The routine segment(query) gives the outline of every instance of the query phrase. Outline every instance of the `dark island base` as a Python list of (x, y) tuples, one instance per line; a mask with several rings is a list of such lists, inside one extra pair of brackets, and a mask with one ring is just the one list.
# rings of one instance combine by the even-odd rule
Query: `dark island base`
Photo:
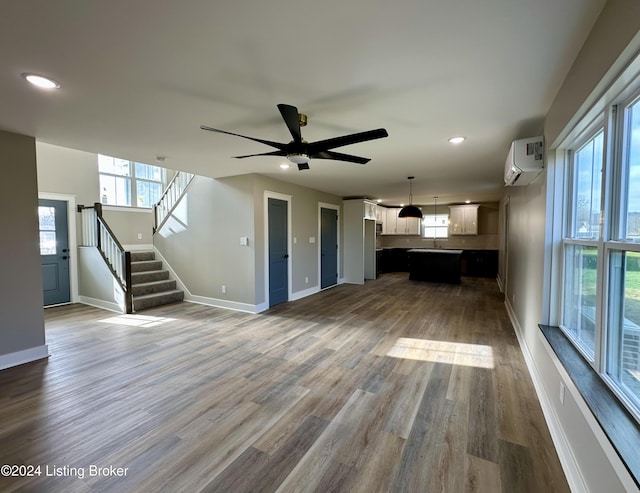
[(460, 267), (462, 250), (442, 250), (420, 249), (413, 249), (408, 251), (409, 275), (410, 280), (461, 284), (461, 274)]

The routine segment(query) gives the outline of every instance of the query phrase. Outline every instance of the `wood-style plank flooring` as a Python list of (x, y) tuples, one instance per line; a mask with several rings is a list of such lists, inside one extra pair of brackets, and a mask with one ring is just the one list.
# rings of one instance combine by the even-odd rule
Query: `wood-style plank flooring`
[[(465, 278), (460, 286), (409, 281), (407, 274), (387, 274), (362, 286), (342, 285), (295, 302), (285, 303), (257, 316), (186, 303), (156, 308), (128, 317), (77, 304), (45, 310), (49, 359), (0, 372), (0, 463), (40, 466), (40, 477), (0, 477), (1, 492), (333, 492), (491, 492), (569, 492), (568, 488), (499, 290), (493, 280)], [(93, 467), (127, 468), (125, 475), (91, 475)]]

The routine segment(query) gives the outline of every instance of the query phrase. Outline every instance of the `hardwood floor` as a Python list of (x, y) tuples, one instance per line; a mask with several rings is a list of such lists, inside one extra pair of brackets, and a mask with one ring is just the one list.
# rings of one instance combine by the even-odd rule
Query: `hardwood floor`
[[(0, 372), (0, 464), (40, 465), (40, 477), (0, 477), (0, 491), (7, 492), (416, 492), (564, 492), (569, 491), (515, 336), (495, 281), (465, 277), (460, 286), (409, 281), (406, 274), (387, 274), (362, 286), (342, 285), (298, 301), (283, 304), (257, 316), (186, 303), (155, 308), (134, 316), (118, 315), (82, 305), (46, 309), (46, 331), (51, 357), (47, 360)], [(112, 469), (95, 476), (95, 466)]]

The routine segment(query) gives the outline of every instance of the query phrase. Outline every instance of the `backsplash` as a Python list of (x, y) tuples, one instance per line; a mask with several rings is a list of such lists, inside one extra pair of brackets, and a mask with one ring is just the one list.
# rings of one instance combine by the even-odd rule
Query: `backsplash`
[(452, 249), (475, 250), (499, 250), (499, 239), (498, 235), (477, 235), (451, 236), (445, 239), (429, 239), (416, 236), (394, 235), (378, 235), (376, 239), (376, 248), (392, 247), (407, 248), (435, 248)]

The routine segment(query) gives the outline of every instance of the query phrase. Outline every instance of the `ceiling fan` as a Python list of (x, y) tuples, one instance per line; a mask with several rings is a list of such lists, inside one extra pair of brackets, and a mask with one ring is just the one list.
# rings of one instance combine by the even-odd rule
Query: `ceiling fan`
[(290, 143), (281, 143), (255, 138), (202, 125), (199, 127), (204, 130), (238, 136), (274, 147), (279, 150), (265, 153), (238, 156), (234, 158), (244, 158), (258, 156), (286, 156), (289, 160), (297, 165), (299, 170), (309, 169), (309, 159), (324, 159), (344, 161), (360, 164), (366, 164), (370, 159), (352, 155), (335, 152), (330, 150), (339, 147), (361, 142), (387, 137), (388, 133), (384, 128), (341, 136), (309, 143), (302, 139), (301, 132), (301, 127), (306, 125), (307, 119), (306, 115), (298, 113), (298, 109), (294, 106), (279, 103), (277, 106), (293, 138)]

